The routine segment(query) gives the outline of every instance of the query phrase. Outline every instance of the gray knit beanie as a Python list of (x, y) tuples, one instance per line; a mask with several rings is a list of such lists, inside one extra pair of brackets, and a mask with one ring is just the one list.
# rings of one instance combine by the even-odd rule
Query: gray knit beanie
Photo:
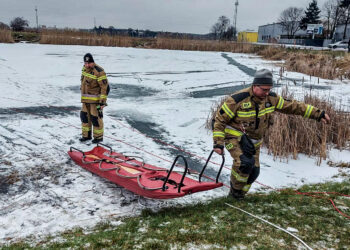
[(257, 70), (254, 76), (253, 85), (273, 85), (273, 79), (272, 72), (266, 69), (260, 69), (262, 70)]

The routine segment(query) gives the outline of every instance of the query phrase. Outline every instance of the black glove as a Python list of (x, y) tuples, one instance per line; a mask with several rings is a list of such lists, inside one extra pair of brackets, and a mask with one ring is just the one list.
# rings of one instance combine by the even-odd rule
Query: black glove
[(212, 147), (215, 149), (216, 148), (222, 149), (223, 151), (224, 147), (223, 145), (216, 144)]
[(249, 137), (245, 134), (244, 133), (241, 137), (240, 141), (239, 143), (242, 150), (244, 154), (248, 157), (252, 157), (256, 152), (255, 147), (253, 143)]
[(321, 120), (321, 119), (325, 118), (325, 111), (322, 111), (318, 119), (317, 120), (319, 123)]

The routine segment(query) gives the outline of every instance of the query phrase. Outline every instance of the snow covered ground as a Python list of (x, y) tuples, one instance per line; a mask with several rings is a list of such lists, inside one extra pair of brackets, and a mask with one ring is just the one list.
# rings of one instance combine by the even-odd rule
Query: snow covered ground
[[(0, 44), (0, 90), (2, 95), (0, 113), (0, 243), (32, 235), (36, 236), (52, 234), (76, 227), (90, 227), (99, 222), (137, 214), (144, 208), (157, 208), (204, 201), (226, 195), (228, 191), (226, 187), (173, 200), (163, 201), (142, 198), (80, 168), (69, 159), (67, 152), (71, 146), (85, 150), (91, 149), (93, 145), (79, 144), (80, 130), (80, 94), (79, 89), (83, 55), (89, 51), (93, 54), (96, 62), (105, 69), (112, 88), (105, 113), (105, 144), (112, 146), (114, 150), (141, 156), (148, 163), (168, 168), (179, 151), (144, 136), (153, 137), (200, 156), (207, 157), (212, 147), (212, 136), (204, 127), (211, 106), (225, 95), (241, 88), (250, 83), (256, 69), (267, 68), (273, 71), (277, 81), (279, 69), (271, 63), (252, 55), (211, 52), (194, 52), (124, 48), (22, 44)], [(341, 180), (338, 169), (330, 167), (324, 162), (316, 167), (316, 159), (300, 156), (298, 160), (276, 161), (262, 149), (261, 160), (262, 171), (258, 181), (275, 188), (322, 182), (330, 180)], [(318, 80), (298, 73), (286, 72), (275, 91), (286, 85), (299, 97), (310, 91), (331, 98), (349, 110), (350, 104), (350, 84), (338, 81)], [(333, 162), (350, 161), (350, 152), (332, 150), (328, 156)], [(220, 179), (228, 185), (232, 160), (228, 158)], [(204, 164), (203, 160), (185, 155), (189, 160), (190, 167), (197, 170)], [(218, 167), (212, 164), (207, 174), (214, 177)], [(258, 184), (254, 184), (252, 192), (263, 187)], [(215, 156), (218, 163), (219, 157)]]

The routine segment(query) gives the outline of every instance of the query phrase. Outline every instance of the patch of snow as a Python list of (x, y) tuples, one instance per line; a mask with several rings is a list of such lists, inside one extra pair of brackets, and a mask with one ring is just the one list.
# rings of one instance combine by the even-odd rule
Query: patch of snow
[[(126, 48), (46, 45), (34, 44), (0, 44), (1, 57), (0, 66), (0, 90), (2, 94), (0, 113), (0, 243), (16, 241), (29, 236), (39, 237), (78, 227), (90, 228), (100, 222), (109, 221), (118, 227), (119, 221), (113, 222), (116, 218), (138, 215), (145, 207), (156, 211), (164, 207), (204, 203), (214, 198), (226, 196), (229, 190), (225, 187), (172, 200), (150, 200), (138, 196), (82, 169), (69, 159), (67, 152), (72, 146), (85, 151), (93, 148), (92, 144), (81, 144), (78, 140), (81, 134), (79, 111), (81, 106), (79, 89), (83, 54), (91, 51), (96, 62), (105, 69), (112, 88), (105, 112), (105, 135), (104, 142), (117, 151), (140, 156), (148, 163), (169, 169), (176, 152), (148, 137), (155, 137), (206, 159), (212, 148), (212, 136), (204, 127), (211, 106), (223, 96), (220, 91), (227, 87), (238, 87), (251, 82), (253, 77), (246, 72), (264, 67), (272, 69), (277, 80), (279, 68), (272, 63), (251, 55), (215, 52), (176, 51)], [(263, 149), (260, 157), (261, 171), (258, 182), (252, 186), (251, 193), (261, 188), (260, 182), (274, 188), (297, 187), (304, 184), (343, 180), (338, 170), (328, 166), (325, 161), (318, 167), (315, 159), (300, 155), (298, 160), (276, 161)], [(312, 92), (329, 97), (350, 107), (350, 84), (345, 81), (332, 81), (309, 77), (299, 73), (285, 72), (281, 84), (288, 87), (299, 98), (311, 89), (300, 84), (295, 85), (291, 79), (304, 79), (304, 83), (313, 87)], [(328, 154), (331, 161), (350, 161), (350, 152), (334, 150)], [(229, 186), (231, 160), (228, 156), (220, 179)], [(205, 161), (192, 156), (193, 164), (200, 168)], [(211, 164), (207, 168), (215, 174), (219, 167)], [(228, 57), (240, 64), (242, 68), (228, 63)], [(215, 155), (213, 160), (219, 162), (221, 158)], [(345, 168), (344, 173), (349, 174), (350, 170)]]

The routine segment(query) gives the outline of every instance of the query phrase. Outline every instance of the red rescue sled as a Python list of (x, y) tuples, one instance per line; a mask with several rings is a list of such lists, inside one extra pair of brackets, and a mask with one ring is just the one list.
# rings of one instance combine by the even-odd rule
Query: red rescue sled
[[(214, 151), (212, 151), (197, 180), (186, 177), (189, 172), (186, 159), (181, 155), (177, 156), (169, 170), (144, 163), (141, 158), (133, 156), (126, 156), (120, 153), (113, 152), (112, 148), (99, 142), (91, 151), (85, 152), (75, 148), (71, 147), (68, 153), (71, 158), (79, 165), (87, 170), (111, 181), (116, 184), (125, 188), (141, 196), (158, 199), (168, 199), (180, 197), (197, 192), (209, 190), (219, 187), (223, 185), (218, 179), (224, 164), (224, 156), (222, 156), (222, 163), (217, 175), (215, 182), (207, 182), (201, 181), (204, 171)], [(182, 158), (185, 164), (185, 169), (181, 174), (173, 170), (179, 158)]]

